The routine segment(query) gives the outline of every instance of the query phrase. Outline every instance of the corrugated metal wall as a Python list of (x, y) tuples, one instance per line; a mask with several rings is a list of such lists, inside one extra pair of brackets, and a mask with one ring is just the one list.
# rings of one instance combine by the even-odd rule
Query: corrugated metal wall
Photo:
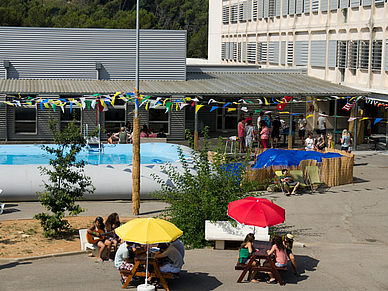
[(324, 67), (325, 67), (326, 59), (326, 42), (327, 41), (324, 40), (320, 41), (311, 41), (310, 63), (311, 66)]
[[(0, 140), (6, 140), (7, 138), (7, 130), (6, 132), (7, 124), (7, 114), (8, 106), (6, 105), (2, 106), (0, 106)], [(0, 96), (0, 100), (1, 102), (5, 101), (6, 100), (6, 96), (4, 95), (5, 96)], [(4, 103), (0, 103), (2, 104)]]
[[(0, 38), (2, 43), (0, 47), (0, 71), (4, 71), (2, 60), (7, 60), (11, 63), (8, 72), (8, 78), (22, 79), (27, 78), (44, 78), (51, 79), (55, 78), (74, 79), (97, 79), (96, 61), (101, 63), (100, 78), (109, 80), (120, 79), (126, 80), (135, 78), (135, 30), (103, 29), (57, 28), (4, 27), (0, 27)], [(140, 37), (140, 78), (144, 80), (186, 80), (186, 31), (180, 30), (141, 30)], [(4, 79), (4, 74), (0, 76)]]

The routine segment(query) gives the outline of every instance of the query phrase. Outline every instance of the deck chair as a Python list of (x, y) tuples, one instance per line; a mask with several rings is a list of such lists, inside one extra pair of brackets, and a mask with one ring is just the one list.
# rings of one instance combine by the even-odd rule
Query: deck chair
[(301, 170), (291, 170), (290, 173), (293, 178), (293, 179), (295, 182), (299, 182), (299, 187), (297, 188), (302, 190), (305, 189), (309, 187), (310, 186), (306, 184), (303, 173)]
[(311, 190), (313, 193), (315, 185), (317, 189), (319, 186), (323, 186), (325, 183), (320, 180), (319, 172), (318, 170), (318, 166), (306, 166), (306, 171), (309, 183), (311, 187)]
[[(283, 195), (286, 195), (286, 193), (284, 189), (284, 184), (281, 182), (280, 178), (282, 175), (282, 171), (275, 171), (275, 174), (278, 179), (278, 183), (280, 184), (280, 187), (282, 191)], [(295, 187), (293, 186), (289, 186), (289, 189), (291, 190)]]

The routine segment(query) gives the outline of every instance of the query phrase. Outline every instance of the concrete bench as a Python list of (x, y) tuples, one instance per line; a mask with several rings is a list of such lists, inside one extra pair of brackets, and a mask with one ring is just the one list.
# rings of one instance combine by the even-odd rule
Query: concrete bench
[(230, 221), (218, 221), (213, 223), (208, 220), (205, 223), (205, 240), (215, 240), (215, 249), (224, 249), (225, 245), (225, 241), (243, 241), (248, 233), (255, 233), (255, 240), (269, 241), (270, 237), (268, 233), (268, 228), (255, 227), (238, 224), (235, 228)]

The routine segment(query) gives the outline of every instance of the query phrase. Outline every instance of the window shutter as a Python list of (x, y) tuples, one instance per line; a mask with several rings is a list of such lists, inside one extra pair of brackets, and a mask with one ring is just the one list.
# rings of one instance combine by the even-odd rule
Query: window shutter
[(250, 63), (255, 63), (256, 59), (256, 44), (255, 42), (251, 42), (247, 44), (247, 61)]
[(272, 64), (278, 64), (279, 62), (279, 42), (269, 42), (268, 45), (268, 62)]
[(382, 55), (382, 40), (373, 40), (372, 47), (372, 60), (371, 67), (373, 71), (381, 71)]
[(276, 0), (275, 5), (275, 15), (276, 17), (280, 17), (281, 13), (281, 0)]
[(358, 53), (358, 41), (356, 40), (349, 40), (348, 43), (348, 61), (347, 59), (348, 67), (349, 69), (353, 69), (354, 70), (358, 68), (358, 58), (359, 60)]
[(303, 0), (296, 0), (296, 14), (300, 14), (303, 13)]
[(263, 63), (266, 63), (267, 61), (268, 52), (267, 43), (263, 43), (265, 42), (261, 43), (261, 60), (259, 60)]
[(330, 8), (331, 12), (333, 10), (337, 10), (338, 8), (338, 0), (330, 0)]
[(311, 49), (310, 62), (310, 66), (321, 67), (325, 67), (326, 59), (326, 42), (327, 41), (324, 40), (320, 41), (311, 41)]
[(335, 40), (329, 40), (328, 47), (328, 67), (330, 68), (334, 68), (336, 67), (337, 49), (337, 41)]
[(303, 10), (305, 14), (311, 13), (310, 12), (310, 0), (304, 0), (304, 10)]
[(283, 16), (287, 16), (288, 14), (288, 0), (282, 0), (282, 14)]
[(319, 10), (319, 0), (312, 0), (312, 7), (311, 11), (314, 12), (318, 12)]
[(387, 71), (388, 71), (388, 40), (386, 40), (385, 49), (385, 66), (384, 70)]
[(264, 13), (263, 12), (263, 2), (265, 1), (261, 0), (258, 0), (258, 9), (257, 7), (258, 11), (258, 17), (259, 19), (263, 18)]
[(258, 14), (258, 5), (257, 0), (254, 0), (253, 3), (253, 20), (257, 20)]
[(228, 24), (229, 22), (229, 5), (225, 5), (227, 6), (223, 6), (223, 12), (222, 19), (224, 24)]
[(308, 63), (308, 41), (298, 41), (296, 42), (295, 43), (295, 65), (300, 66), (306, 66)]
[(360, 0), (350, 0), (350, 7), (359, 7), (361, 3), (360, 4)]
[(369, 44), (369, 40), (360, 40), (359, 43), (359, 58), (358, 65), (359, 63), (359, 68), (364, 70), (368, 70), (369, 64), (369, 49), (370, 45)]
[(233, 60), (236, 61), (238, 60), (238, 47), (237, 42), (233, 42)]
[(340, 8), (343, 9), (344, 8), (348, 8), (349, 6), (349, 0), (340, 0)]
[(324, 12), (328, 11), (328, 0), (321, 0), (321, 11)]
[(263, 0), (263, 16), (264, 18), (268, 18), (269, 16), (269, 0)]
[(245, 1), (239, 4), (239, 21), (241, 22), (245, 22), (247, 19), (247, 1)]
[(362, 6), (371, 6), (372, 0), (362, 0)]
[(222, 43), (222, 53), (221, 54), (222, 60), (225, 60), (226, 58), (226, 43)]
[(281, 48), (280, 63), (283, 65), (285, 65), (286, 55), (286, 41), (282, 41), (281, 44)]
[(342, 69), (346, 68), (347, 64), (346, 63), (347, 59), (346, 55), (347, 51), (347, 42), (345, 41), (337, 41), (337, 67)]
[(243, 42), (242, 45), (242, 49), (241, 47), (242, 53), (241, 51), (242, 57), (242, 62), (246, 62), (247, 61), (246, 50), (247, 49), (246, 46), (246, 42)]
[(293, 43), (291, 42), (289, 42), (287, 46), (287, 64), (292, 65), (293, 65), (294, 55)]
[(231, 22), (237, 22), (238, 6), (239, 5), (235, 4), (231, 6)]

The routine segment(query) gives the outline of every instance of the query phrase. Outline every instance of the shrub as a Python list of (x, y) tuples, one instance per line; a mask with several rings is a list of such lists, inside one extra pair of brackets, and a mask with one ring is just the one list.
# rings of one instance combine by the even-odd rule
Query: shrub
[(43, 212), (35, 215), (34, 218), (38, 219), (44, 231), (44, 235), (50, 237), (59, 236), (65, 231), (69, 230), (70, 226), (67, 220), (63, 219), (65, 215), (65, 211), (68, 211), (70, 215), (77, 215), (85, 210), (75, 203), (77, 200), (82, 198), (84, 193), (93, 193), (95, 188), (92, 185), (91, 179), (84, 174), (85, 161), (76, 161), (77, 154), (86, 146), (86, 141), (75, 122), (70, 123), (63, 131), (57, 131), (57, 124), (56, 120), (50, 119), (49, 124), (50, 131), (53, 133), (56, 146), (50, 146), (42, 145), (41, 148), (49, 154), (53, 156), (50, 160), (50, 168), (43, 167), (39, 167), (41, 174), (49, 177), (48, 182), (43, 182), (45, 190), (42, 192), (37, 192), (40, 202), (49, 213)]
[(208, 156), (208, 146), (206, 142), (204, 149), (198, 152), (192, 151), (193, 162), (186, 159), (181, 148), (178, 149), (181, 164), (183, 168), (183, 173), (170, 164), (166, 164), (161, 167), (168, 176), (167, 182), (155, 174), (151, 175), (161, 186), (161, 190), (155, 191), (152, 195), (170, 204), (162, 213), (161, 216), (168, 219), (183, 231), (182, 239), (186, 245), (196, 248), (206, 245), (204, 229), (205, 227), (205, 220), (217, 221), (218, 220), (232, 220), (227, 214), (228, 204), (233, 201), (247, 197), (249, 192), (254, 190), (257, 186), (257, 181), (250, 181), (245, 178), (245, 172), (247, 160), (239, 161), (236, 154), (227, 159), (223, 153), (221, 139), (219, 139), (219, 143), (213, 155), (213, 161), (209, 161)]

